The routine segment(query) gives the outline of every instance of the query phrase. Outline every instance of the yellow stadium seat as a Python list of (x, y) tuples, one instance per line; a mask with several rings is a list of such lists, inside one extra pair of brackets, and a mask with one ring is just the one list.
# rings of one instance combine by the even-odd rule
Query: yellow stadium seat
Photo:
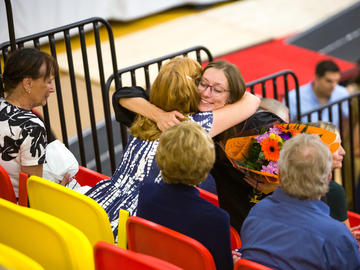
[(79, 229), (86, 235), (93, 247), (98, 241), (103, 241), (114, 244), (114, 238), (109, 219), (104, 209), (95, 201), (87, 196), (37, 176), (31, 176), (28, 180), (27, 184), (30, 207), (39, 210), (55, 216), (65, 221)]
[(123, 209), (120, 209), (119, 214), (118, 236), (118, 240), (117, 245), (121, 248), (127, 249), (127, 234), (126, 227), (127, 221), (129, 217), (129, 212)]
[(37, 210), (20, 206), (0, 198), (0, 214), (1, 218), (0, 227), (0, 242), (19, 251), (39, 263), (45, 269), (89, 270), (94, 269), (94, 264), (93, 249), (89, 241), (83, 233), (73, 226), (53, 216)]
[(15, 249), (0, 243), (0, 270), (2, 266), (6, 269), (21, 270), (43, 270), (44, 268), (38, 263), (32, 259)]

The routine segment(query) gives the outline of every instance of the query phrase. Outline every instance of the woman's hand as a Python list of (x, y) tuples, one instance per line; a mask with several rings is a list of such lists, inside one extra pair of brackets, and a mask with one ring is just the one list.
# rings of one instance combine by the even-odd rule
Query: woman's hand
[(70, 178), (70, 173), (67, 172), (64, 176), (60, 183), (61, 185), (65, 186), (74, 179), (71, 177)]
[(266, 194), (270, 193), (274, 191), (278, 185), (277, 184), (260, 182), (259, 180), (249, 175), (245, 175), (244, 179), (249, 185), (265, 194)]
[(184, 118), (184, 115), (179, 112), (175, 111), (170, 111), (172, 112), (163, 112), (157, 115), (156, 120), (157, 127), (162, 131), (164, 131), (168, 128), (172, 126), (180, 123), (180, 119)]
[(241, 257), (242, 255), (238, 250), (237, 248), (236, 250), (232, 250), (233, 263), (235, 264)]

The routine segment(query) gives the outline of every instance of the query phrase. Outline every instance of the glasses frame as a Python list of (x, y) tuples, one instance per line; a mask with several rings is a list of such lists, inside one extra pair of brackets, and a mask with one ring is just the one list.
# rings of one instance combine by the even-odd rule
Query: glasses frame
[[(230, 90), (224, 89), (219, 89), (215, 88), (215, 86), (211, 84), (203, 82), (202, 78), (198, 78), (197, 80), (196, 78), (196, 85), (197, 85), (200, 92), (206, 91), (210, 86), (210, 93), (215, 96), (219, 96), (224, 93), (226, 92), (230, 92)], [(201, 86), (202, 83), (205, 86)]]

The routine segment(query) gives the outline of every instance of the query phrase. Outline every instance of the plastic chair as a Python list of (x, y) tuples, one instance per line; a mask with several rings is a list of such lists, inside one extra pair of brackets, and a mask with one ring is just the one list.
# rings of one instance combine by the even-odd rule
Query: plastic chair
[(79, 165), (79, 170), (75, 176), (75, 178), (80, 185), (83, 186), (85, 185), (93, 187), (94, 186), (100, 181), (106, 179), (110, 179), (110, 177), (97, 172), (87, 168)]
[(0, 242), (17, 250), (36, 261), (45, 269), (56, 269), (89, 270), (94, 269), (94, 264), (93, 249), (89, 241), (82, 232), (69, 224), (53, 216), (37, 210), (20, 206), (0, 198), (0, 214), (1, 218), (0, 227)]
[(60, 185), (36, 176), (31, 176), (27, 183), (30, 207), (40, 210), (57, 217), (67, 222), (82, 231), (88, 238), (91, 244), (94, 245), (99, 241), (104, 241), (114, 244), (114, 238), (109, 219), (104, 209), (94, 200), (84, 195)]
[(270, 268), (261, 264), (245, 259), (239, 259), (234, 265), (234, 270), (272, 270), (272, 268)]
[(127, 221), (129, 217), (129, 211), (122, 209), (120, 209), (119, 214), (118, 236), (117, 246), (124, 249), (127, 249), (127, 231), (126, 227)]
[(1, 166), (0, 167), (0, 198), (1, 198), (5, 199), (14, 203), (17, 203), (16, 195), (15, 194), (12, 183), (8, 174), (5, 169)]
[(38, 263), (32, 259), (17, 250), (5, 245), (0, 243), (0, 268), (1, 270), (1, 266), (6, 268), (4, 269), (31, 270), (44, 270), (44, 268)]
[(96, 270), (110, 270), (125, 269), (148, 270), (180, 270), (180, 268), (170, 263), (160, 259), (154, 257), (124, 249), (108, 243), (99, 241), (95, 246), (94, 249), (95, 264)]
[(194, 239), (183, 234), (170, 229), (155, 223), (136, 216), (130, 216), (127, 223), (128, 249), (140, 253), (152, 256), (164, 260), (184, 269), (211, 270), (215, 270), (216, 268), (212, 255), (203, 245)]
[(19, 194), (18, 203), (19, 205), (27, 207), (28, 205), (28, 201), (27, 186), (28, 174), (24, 173), (25, 172), (20, 172), (19, 175)]
[(241, 239), (239, 234), (234, 227), (231, 226), (230, 228), (230, 232), (231, 248), (233, 250), (239, 248), (241, 248), (242, 244), (241, 243)]
[(26, 183), (28, 176), (26, 173), (22, 172), (19, 173), (19, 197), (18, 201), (17, 201), (13, 186), (10, 178), (6, 170), (1, 166), (0, 167), (0, 198), (2, 198), (12, 202), (23, 206), (27, 206), (28, 199), (27, 198), (27, 192)]
[[(219, 207), (218, 196), (212, 193), (197, 187), (198, 191), (199, 189), (199, 194), (202, 198)], [(231, 249), (233, 250), (237, 248), (241, 248), (241, 239), (239, 234), (236, 230), (236, 229), (231, 226), (230, 230), (231, 242)]]
[(197, 188), (199, 191), (200, 198), (201, 197), (206, 200), (219, 207), (218, 196), (212, 193), (198, 187)]
[(356, 213), (351, 211), (347, 211), (348, 216), (350, 225), (352, 227), (359, 226), (360, 224), (360, 215)]

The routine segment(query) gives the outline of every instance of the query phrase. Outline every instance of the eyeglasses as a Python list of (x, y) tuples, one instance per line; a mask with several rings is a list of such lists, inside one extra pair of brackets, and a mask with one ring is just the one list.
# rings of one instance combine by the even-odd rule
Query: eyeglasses
[(210, 88), (210, 92), (215, 96), (218, 96), (225, 92), (229, 92), (229, 90), (227, 90), (220, 88), (213, 86), (215, 85), (211, 85), (204, 81), (200, 79), (199, 81), (198, 79), (198, 88), (200, 92), (204, 91), (209, 88)]

